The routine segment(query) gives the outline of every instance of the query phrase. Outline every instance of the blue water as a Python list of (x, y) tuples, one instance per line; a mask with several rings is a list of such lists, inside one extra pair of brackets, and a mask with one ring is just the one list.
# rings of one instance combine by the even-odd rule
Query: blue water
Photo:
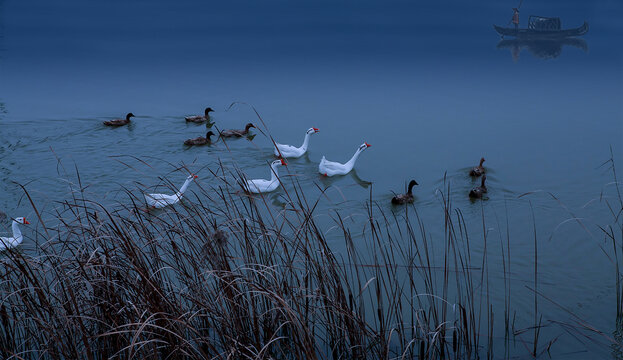
[[(518, 328), (531, 325), (531, 293), (523, 287), (532, 280), (533, 256), (531, 204), (534, 208), (540, 237), (540, 275), (544, 293), (609, 335), (615, 327), (614, 267), (601, 248), (610, 249), (597, 226), (610, 224), (611, 218), (601, 195), (613, 196), (612, 173), (600, 165), (610, 158), (610, 146), (619, 167), (623, 169), (623, 30), (621, 1), (524, 1), (521, 8), (522, 27), (530, 14), (561, 17), (564, 27), (577, 27), (587, 20), (591, 26), (583, 45), (563, 45), (557, 50), (497, 48), (500, 39), (491, 25), (507, 25), (517, 3), (506, 1), (461, 2), (353, 1), (285, 1), (175, 2), (153, 1), (61, 2), (0, 0), (0, 185), (0, 209), (10, 215), (35, 217), (16, 182), (27, 186), (42, 210), (51, 212), (68, 193), (77, 166), (90, 194), (111, 204), (127, 202), (122, 186), (139, 192), (161, 183), (160, 176), (181, 184), (186, 174), (176, 170), (182, 164), (200, 175), (199, 183), (208, 186), (214, 182), (207, 170), (216, 168), (219, 161), (242, 170), (249, 178), (268, 177), (272, 151), (270, 141), (260, 133), (252, 142), (241, 140), (208, 148), (184, 148), (182, 140), (205, 134), (205, 126), (184, 123), (183, 115), (200, 113), (211, 105), (217, 126), (239, 128), (252, 121), (280, 142), (299, 145), (307, 128), (316, 126), (322, 131), (311, 139), (309, 156), (293, 161), (282, 172), (294, 175), (314, 198), (320, 195), (315, 185), (331, 186), (320, 207), (351, 213), (355, 230), (365, 222), (364, 204), (370, 197), (391, 213), (389, 199), (414, 177), (418, 182), (416, 205), (433, 237), (443, 240), (443, 221), (438, 190), (444, 188), (444, 174), (450, 183), (455, 206), (463, 211), (476, 240), (482, 232), (481, 214), (484, 210), (495, 239), (507, 230), (501, 224), (509, 216), (512, 248)], [(356, 175), (324, 180), (316, 171), (321, 156), (345, 162), (364, 140), (372, 145), (356, 164)], [(464, 174), (484, 155), (490, 190), (488, 202), (470, 202), (466, 195), (474, 183)], [(585, 350), (606, 357), (608, 347), (580, 344), (566, 332), (551, 350), (557, 358), (586, 358)], [(103, 120), (124, 116), (128, 111), (138, 115), (131, 126), (117, 129), (101, 126)], [(545, 301), (542, 311), (553, 320), (568, 320), (568, 313)], [(489, 249), (492, 268), (501, 264), (499, 249)], [(336, 253), (344, 250), (344, 245), (336, 231), (334, 245)], [(565, 220), (580, 217), (587, 228)], [(25, 248), (32, 247), (33, 236), (26, 233)], [(276, 205), (282, 202), (279, 192), (270, 196)], [(565, 331), (557, 327), (548, 334), (552, 338)], [(474, 244), (476, 253), (482, 254), (483, 244)], [(503, 288), (491, 296), (504, 298)], [(257, 117), (251, 106), (256, 108), (266, 127)]]

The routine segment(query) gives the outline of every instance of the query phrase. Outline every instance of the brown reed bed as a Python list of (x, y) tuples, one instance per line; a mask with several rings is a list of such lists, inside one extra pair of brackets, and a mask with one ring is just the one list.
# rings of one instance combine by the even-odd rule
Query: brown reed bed
[[(448, 184), (440, 194), (444, 229), (443, 239), (431, 239), (415, 206), (389, 215), (370, 198), (365, 205), (367, 220), (357, 244), (338, 210), (330, 214), (347, 248), (346, 254), (334, 254), (315, 215), (319, 198), (309, 200), (295, 177), (288, 180), (283, 194), (289, 201), (282, 211), (270, 205), (265, 197), (240, 196), (238, 185), (230, 180), (231, 171), (221, 166), (211, 187), (200, 186), (181, 204), (161, 211), (146, 213), (139, 193), (127, 189), (125, 206), (112, 209), (89, 199), (78, 179), (70, 197), (61, 203), (45, 223), (32, 198), (31, 202), (42, 227), (36, 233), (34, 251), (8, 250), (0, 259), (0, 357), (7, 359), (118, 359), (177, 358), (200, 359), (357, 359), (361, 358), (424, 359), (461, 359), (509, 357), (511, 353), (493, 354), (496, 320), (489, 294), (489, 275), (491, 270), (487, 257), (488, 235), (483, 211), (484, 257), (472, 257), (470, 233), (461, 211), (453, 207)], [(510, 235), (498, 238), (505, 254), (502, 271), (504, 279), (504, 339), (508, 340), (529, 331), (534, 337), (526, 352), (535, 357), (549, 350), (557, 339), (538, 340), (541, 321), (537, 310), (539, 298), (536, 262), (534, 277), (534, 328), (516, 330), (511, 316)], [(621, 246), (621, 213), (614, 210), (615, 226), (603, 229), (616, 247)], [(566, 331), (591, 332), (589, 324), (563, 324)], [(432, 241), (444, 243), (441, 265), (432, 250)], [(617, 290), (619, 310), (622, 296), (617, 266)], [(538, 241), (534, 224), (535, 258)]]

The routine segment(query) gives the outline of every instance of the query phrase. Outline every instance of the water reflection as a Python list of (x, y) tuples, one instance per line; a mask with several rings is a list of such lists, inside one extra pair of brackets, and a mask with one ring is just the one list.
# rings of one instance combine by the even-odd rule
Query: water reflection
[(550, 59), (557, 58), (562, 52), (563, 46), (569, 46), (581, 49), (586, 53), (588, 50), (588, 46), (585, 40), (578, 38), (565, 38), (563, 39), (519, 39), (501, 40), (497, 45), (497, 49), (510, 49), (510, 51), (514, 61), (518, 61), (520, 53), (523, 49), (527, 49), (534, 56), (541, 59)]
[(372, 183), (372, 182), (361, 179), (358, 175), (356, 170), (354, 168), (349, 174), (356, 183), (363, 188), (367, 189)]

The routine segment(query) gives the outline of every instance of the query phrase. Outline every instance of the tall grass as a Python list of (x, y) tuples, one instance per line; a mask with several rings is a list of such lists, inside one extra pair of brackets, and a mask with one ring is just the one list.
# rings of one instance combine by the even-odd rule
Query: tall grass
[[(52, 220), (43, 218), (24, 187), (43, 228), (36, 235), (36, 248), (31, 252), (8, 250), (0, 261), (0, 357), (8, 359), (36, 358), (63, 359), (145, 358), (318, 359), (378, 358), (419, 359), (450, 358), (455, 359), (494, 358), (495, 320), (489, 285), (490, 267), (487, 256), (487, 235), (484, 211), (482, 217), (484, 252), (482, 258), (473, 257), (469, 227), (459, 209), (453, 208), (449, 184), (439, 193), (444, 224), (443, 239), (432, 239), (415, 206), (388, 214), (370, 198), (365, 205), (367, 220), (357, 241), (339, 211), (329, 213), (345, 244), (345, 253), (335, 253), (316, 217), (319, 197), (310, 200), (294, 177), (285, 187), (286, 206), (282, 211), (269, 204), (266, 197), (239, 195), (239, 186), (230, 180), (232, 171), (221, 166), (211, 187), (201, 186), (181, 204), (158, 212), (144, 212), (140, 194), (127, 190), (126, 206), (113, 209), (91, 200), (78, 179), (71, 197), (60, 204)], [(504, 334), (506, 340), (518, 334), (511, 321), (510, 240), (507, 232), (504, 266)], [(535, 258), (535, 320), (533, 345), (527, 353), (536, 356), (550, 348), (552, 341), (538, 348), (540, 323), (537, 319), (537, 271)], [(442, 264), (438, 263), (432, 242), (443, 243)], [(622, 291), (617, 273), (618, 295)]]

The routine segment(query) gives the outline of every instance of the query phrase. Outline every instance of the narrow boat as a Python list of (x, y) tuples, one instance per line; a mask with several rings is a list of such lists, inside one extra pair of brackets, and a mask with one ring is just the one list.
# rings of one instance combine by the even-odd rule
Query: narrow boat
[(561, 23), (560, 18), (550, 18), (538, 16), (529, 16), (528, 28), (510, 28), (494, 25), (496, 32), (503, 36), (512, 36), (517, 38), (526, 39), (560, 38), (582, 36), (588, 32), (589, 27), (587, 21), (577, 28), (565, 29), (561, 29)]

